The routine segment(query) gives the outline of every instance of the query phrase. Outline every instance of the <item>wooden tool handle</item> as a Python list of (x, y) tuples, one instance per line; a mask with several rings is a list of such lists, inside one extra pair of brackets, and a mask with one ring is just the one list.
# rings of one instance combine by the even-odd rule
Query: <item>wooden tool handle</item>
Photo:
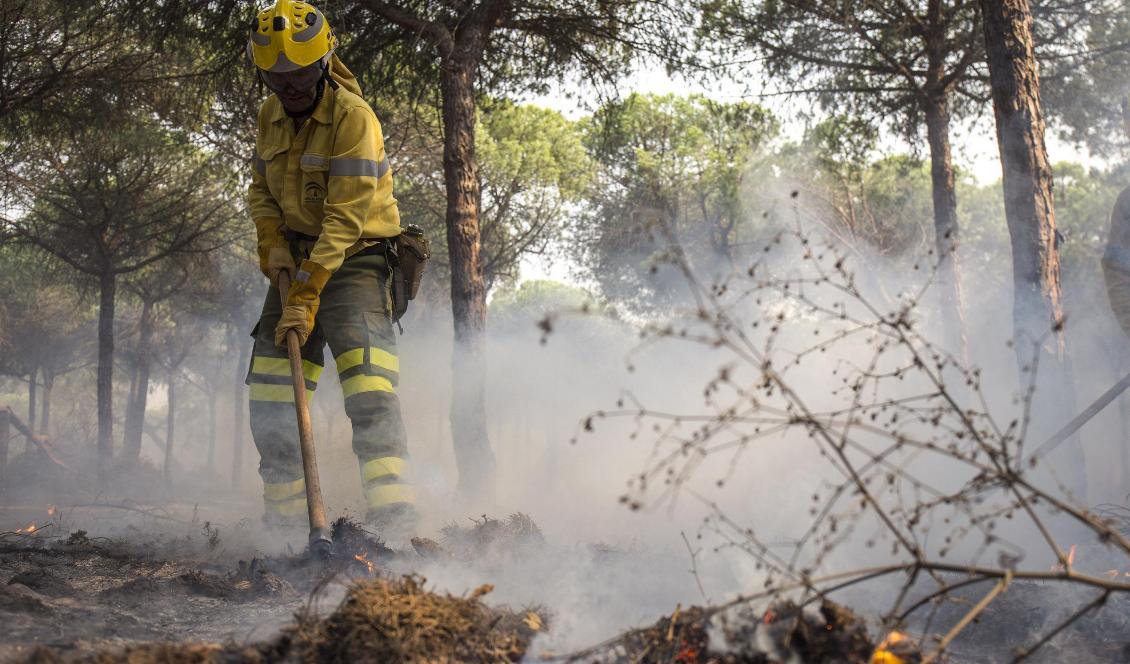
[[(308, 513), (311, 531), (310, 536), (311, 542), (328, 539), (326, 510), (324, 506), (316, 460), (314, 441), (301, 354), (301, 347), (297, 331), (290, 329), (286, 333), (286, 340), (293, 385), (295, 406), (308, 505)], [(277, 278), (281, 304), (285, 308), (291, 282), (289, 273), (283, 269)]]

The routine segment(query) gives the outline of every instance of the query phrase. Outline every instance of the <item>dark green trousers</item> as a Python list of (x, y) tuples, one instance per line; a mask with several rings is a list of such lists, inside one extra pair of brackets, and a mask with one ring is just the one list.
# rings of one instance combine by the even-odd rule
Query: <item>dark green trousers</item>
[[(344, 394), (345, 409), (353, 428), (352, 446), (359, 459), (363, 491), (370, 511), (414, 503), (413, 489), (403, 480), (406, 462), (406, 436), (396, 391), (400, 369), (391, 314), (388, 271), (382, 255), (363, 253), (349, 257), (328, 282), (321, 296), (314, 329), (302, 350), (306, 386), (311, 397), (323, 369), (323, 350), (327, 342), (334, 358)], [(255, 332), (253, 356), (248, 375), (251, 429), (260, 457), (260, 473), (264, 482), (265, 520), (276, 523), (303, 522), (306, 516), (306, 498), (287, 351), (274, 345), (275, 328), (282, 313), (278, 290), (270, 287)], [(322, 476), (323, 484), (333, 480)]]

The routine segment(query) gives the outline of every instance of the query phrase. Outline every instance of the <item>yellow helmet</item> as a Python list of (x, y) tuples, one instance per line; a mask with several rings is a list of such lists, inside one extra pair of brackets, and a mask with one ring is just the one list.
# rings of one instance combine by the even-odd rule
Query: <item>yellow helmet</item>
[(324, 15), (315, 7), (299, 0), (277, 0), (273, 7), (261, 10), (252, 28), (248, 45), (248, 55), (260, 70), (279, 73), (296, 70), (320, 61), (327, 62), (337, 44), (337, 40)]

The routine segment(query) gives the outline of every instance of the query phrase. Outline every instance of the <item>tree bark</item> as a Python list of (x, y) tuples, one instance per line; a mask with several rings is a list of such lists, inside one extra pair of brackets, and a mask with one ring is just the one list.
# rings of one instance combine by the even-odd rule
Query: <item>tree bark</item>
[(924, 104), (931, 163), (932, 192), (935, 232), (935, 245), (938, 261), (938, 284), (947, 344), (950, 350), (964, 360), (969, 358), (959, 260), (957, 252), (959, 228), (957, 214), (956, 180), (950, 140), (949, 92), (941, 91), (929, 95)]
[[(1064, 339), (1058, 328), (1062, 320), (1060, 280), (1052, 189), (1053, 181), (1044, 141), (1045, 126), (1040, 106), (1038, 73), (1031, 32), (1031, 15), (1027, 0), (981, 0), (984, 16), (985, 32), (1000, 155), (1002, 161), (1005, 207), (1013, 257), (1014, 293), (1014, 323), (1017, 336), (1031, 344), (1044, 338), (1050, 329), (1055, 332), (1050, 349), (1057, 358), (1064, 356)], [(1030, 349), (1018, 347), (1018, 352), (1025, 353)], [(1031, 358), (1020, 357), (1021, 365)]]
[[(1028, 0), (980, 0), (982, 12), (1003, 179), (1005, 210), (1012, 251), (1014, 294), (1013, 313), (1015, 350), (1023, 384), (1036, 379), (1034, 361), (1038, 363), (1039, 379), (1033, 409), (1033, 433), (1050, 432), (1073, 417), (1075, 409), (1074, 385), (1063, 330), (1059, 260), (1052, 188), (1053, 180), (1044, 138), (1045, 125), (1041, 110), (1038, 69), (1031, 30), (1032, 18)], [(1070, 477), (1059, 477), (1078, 493), (1085, 490), (1083, 453), (1077, 437), (1070, 440), (1054, 466), (1068, 471)]]
[(130, 364), (129, 369), (129, 386), (126, 399), (126, 416), (125, 420), (127, 424), (132, 416), (135, 407), (136, 399), (136, 391), (138, 383), (138, 368), (135, 362)]
[(10, 426), (9, 422), (10, 412), (7, 408), (0, 409), (0, 494), (7, 480), (7, 465), (10, 437)]
[(138, 343), (136, 348), (137, 360), (134, 379), (131, 391), (131, 398), (128, 404), (123, 434), (123, 457), (127, 463), (135, 463), (139, 460), (145, 414), (147, 407), (147, 400), (151, 363), (151, 351), (153, 328), (153, 303), (143, 302), (139, 325)]
[(474, 95), (475, 77), (483, 45), (481, 32), (469, 28), (459, 34), (453, 50), (443, 63), (441, 85), (444, 132), (444, 170), (447, 195), (446, 225), (451, 271), (451, 295), (454, 324), (453, 389), (450, 417), (461, 492), (468, 496), (482, 496), (493, 486), (494, 455), (488, 438), (485, 411), (486, 356), (485, 352), (486, 292), (480, 260), (480, 236), (479, 219), (481, 194), (476, 162), (474, 128), (476, 111)]
[(210, 476), (214, 475), (216, 471), (215, 459), (217, 428), (217, 404), (216, 391), (209, 388), (208, 403), (208, 430), (207, 469)]
[(163, 469), (166, 486), (172, 486), (172, 480), (171, 476), (174, 447), (175, 421), (176, 387), (175, 374), (171, 372), (168, 378), (167, 399), (167, 411), (164, 467)]
[(39, 370), (38, 367), (33, 367), (29, 375), (28, 390), (28, 419), (29, 427), (34, 430), (38, 411), (37, 398), (37, 392), (38, 384), (37, 379)]
[(41, 416), (40, 425), (40, 433), (50, 438), (51, 434), (51, 399), (55, 375), (49, 370), (43, 368), (43, 379), (44, 383), (42, 392), (40, 412)]
[(921, 103), (925, 117), (931, 161), (932, 194), (935, 228), (935, 246), (938, 263), (938, 282), (942, 317), (948, 348), (967, 363), (969, 358), (961, 283), (961, 275), (957, 250), (959, 242), (955, 177), (950, 140), (951, 122), (950, 106), (953, 82), (947, 77), (947, 57), (950, 53), (947, 37), (947, 21), (943, 14), (943, 2), (939, 0), (928, 0), (926, 21), (929, 28), (926, 36), (927, 68)]
[(113, 380), (114, 334), (113, 326), (115, 314), (116, 276), (112, 271), (107, 270), (100, 276), (100, 296), (98, 334), (97, 399), (98, 433), (98, 471), (101, 478), (105, 478), (113, 459)]

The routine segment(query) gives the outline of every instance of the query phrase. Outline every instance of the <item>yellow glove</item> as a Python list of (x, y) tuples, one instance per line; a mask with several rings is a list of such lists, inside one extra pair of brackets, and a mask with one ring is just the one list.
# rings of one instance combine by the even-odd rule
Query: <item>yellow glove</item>
[(292, 281), (283, 312), (275, 331), (275, 342), (277, 346), (284, 347), (286, 343), (286, 331), (294, 328), (298, 333), (300, 344), (305, 344), (314, 328), (316, 315), (320, 302), (320, 294), (331, 276), (330, 272), (317, 263), (305, 259)]
[(272, 284), (277, 286), (277, 277), (280, 270), (288, 270), (292, 275), (295, 270), (295, 263), (290, 253), (289, 244), (281, 234), (282, 220), (275, 218), (260, 218), (254, 220), (257, 233), (257, 249), (259, 257), (261, 272), (270, 280)]
[(288, 330), (293, 329), (298, 333), (299, 345), (304, 345), (308, 339), (313, 329), (314, 317), (305, 306), (298, 305), (288, 306), (284, 308), (280, 319), (275, 331), (275, 342), (277, 346), (286, 347), (286, 334)]
[(296, 271), (296, 266), (292, 255), (288, 247), (272, 247), (267, 250), (266, 264), (264, 274), (276, 288), (278, 285), (278, 276), (281, 271), (285, 271), (289, 274), (293, 275)]

